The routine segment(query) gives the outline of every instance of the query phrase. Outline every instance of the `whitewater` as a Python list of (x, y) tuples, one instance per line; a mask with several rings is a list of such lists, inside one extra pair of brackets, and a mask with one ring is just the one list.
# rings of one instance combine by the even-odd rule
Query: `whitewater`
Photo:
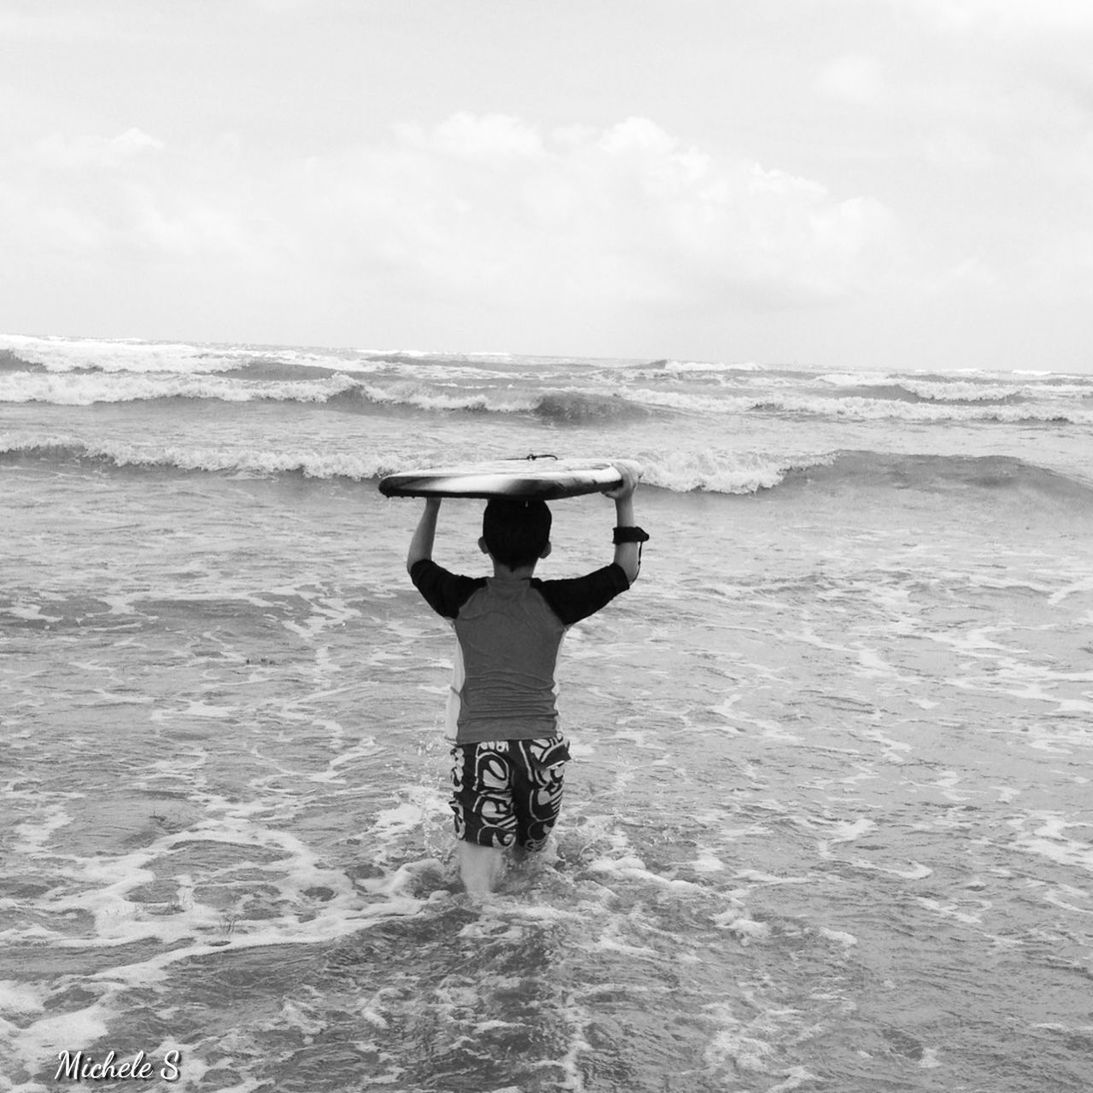
[[(154, 1076), (110, 1085), (250, 1093), (371, 1089), (408, 1093), (912, 1091), (1042, 1093), (1093, 1088), (1093, 813), (1089, 776), (1093, 729), (1093, 376), (956, 370), (854, 372), (742, 361), (618, 360), (0, 335), (0, 565), (0, 1090), (33, 1093), (65, 1087), (64, 1058), (151, 1060)], [(645, 468), (636, 517), (652, 534), (635, 588), (567, 635), (559, 667), (561, 717), (574, 754), (558, 833), (544, 858), (511, 869), (496, 900), (478, 905), (461, 893), (452, 857), (442, 726), (453, 640), (409, 584), (402, 562), (420, 503), (380, 497), (375, 480), (396, 469), (531, 454), (634, 459)], [(554, 549), (540, 575), (572, 576), (609, 560), (613, 505), (596, 496), (554, 503)], [(435, 556), (451, 569), (477, 575), (480, 502), (444, 502)]]

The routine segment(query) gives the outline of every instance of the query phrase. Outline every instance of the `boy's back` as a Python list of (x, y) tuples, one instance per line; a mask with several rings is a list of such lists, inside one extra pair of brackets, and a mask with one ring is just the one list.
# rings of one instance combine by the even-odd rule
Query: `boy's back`
[(623, 570), (614, 564), (575, 580), (543, 581), (536, 578), (491, 577), (474, 579), (454, 576), (431, 560), (420, 560), (410, 572), (420, 592), (437, 613), (451, 620), (458, 640), (447, 726), (451, 739), (461, 744), (497, 739), (527, 739), (553, 736), (557, 731), (555, 667), (560, 644), (568, 627), (598, 610), (630, 585)]

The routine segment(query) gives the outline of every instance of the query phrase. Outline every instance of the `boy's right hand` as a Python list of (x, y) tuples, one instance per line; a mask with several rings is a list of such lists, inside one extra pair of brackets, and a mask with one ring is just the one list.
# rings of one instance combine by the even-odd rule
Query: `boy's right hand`
[(601, 491), (605, 496), (616, 501), (625, 499), (633, 495), (638, 483), (638, 475), (623, 462), (615, 465), (622, 478), (622, 484), (609, 490)]

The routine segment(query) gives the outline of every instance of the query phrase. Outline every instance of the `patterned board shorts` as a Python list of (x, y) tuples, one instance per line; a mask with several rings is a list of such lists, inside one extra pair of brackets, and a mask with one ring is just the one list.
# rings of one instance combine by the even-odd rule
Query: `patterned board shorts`
[(484, 846), (508, 847), (516, 845), (531, 851), (541, 849), (558, 816), (562, 800), (564, 764), (570, 757), (565, 739), (558, 736), (546, 739), (506, 740), (457, 745), (451, 749), (453, 794), (450, 801), (457, 838)]

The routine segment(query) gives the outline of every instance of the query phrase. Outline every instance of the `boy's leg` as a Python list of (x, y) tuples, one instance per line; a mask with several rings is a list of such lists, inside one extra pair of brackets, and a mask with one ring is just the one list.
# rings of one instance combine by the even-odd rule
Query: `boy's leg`
[(453, 746), (452, 786), (453, 792), (451, 800), (461, 877), (468, 892), (479, 894), (491, 892), (502, 870), (502, 850), (515, 842), (516, 822), (513, 812), (512, 767), (509, 757), (509, 741)]
[(561, 736), (547, 739), (522, 740), (513, 744), (518, 753), (513, 755), (514, 774), (513, 781), (514, 808), (517, 822), (516, 844), (520, 855), (542, 849), (559, 816), (564, 786), (564, 767), (570, 756), (566, 741)]
[(467, 893), (477, 895), (489, 894), (493, 891), (503, 869), (502, 850), (493, 846), (483, 846), (460, 839), (457, 846), (461, 878)]

